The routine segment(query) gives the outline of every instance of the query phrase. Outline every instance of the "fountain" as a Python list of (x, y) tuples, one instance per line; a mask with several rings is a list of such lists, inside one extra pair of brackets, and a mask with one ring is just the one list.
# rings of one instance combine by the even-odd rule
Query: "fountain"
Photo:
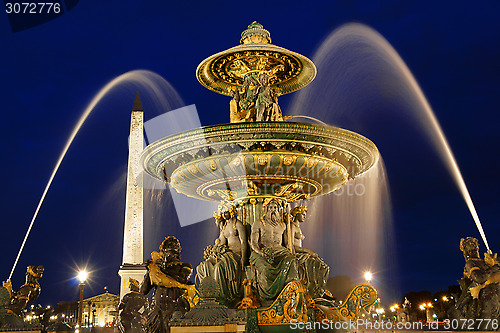
[[(221, 202), (219, 209), (214, 215), (222, 233), (214, 245), (205, 250), (206, 261), (198, 267), (201, 291), (207, 290), (209, 285), (219, 289), (217, 300), (231, 311), (243, 311), (246, 317), (246, 331), (288, 331), (292, 322), (319, 322), (324, 319), (336, 322), (358, 319), (361, 309), (367, 310), (378, 299), (375, 290), (369, 285), (356, 286), (341, 306), (334, 306), (324, 288), (324, 276), (328, 274), (328, 267), (315, 252), (301, 247), (302, 234), (299, 225), (304, 219), (305, 207), (286, 212), (301, 201), (331, 193), (372, 168), (379, 159), (379, 151), (370, 140), (354, 132), (331, 126), (287, 121), (290, 117), (283, 116), (278, 101), (278, 96), (298, 90), (309, 84), (316, 76), (316, 66), (308, 58), (272, 44), (269, 32), (255, 21), (243, 32), (240, 45), (208, 57), (198, 67), (196, 73), (199, 82), (212, 91), (234, 97), (230, 102), (230, 115), (231, 123), (198, 128), (162, 138), (146, 147), (141, 155), (141, 163), (148, 174), (171, 185), (179, 193), (201, 200)], [(210, 325), (189, 315), (200, 310), (196, 306), (186, 314), (190, 321), (174, 317), (171, 324), (174, 333), (176, 326)]]

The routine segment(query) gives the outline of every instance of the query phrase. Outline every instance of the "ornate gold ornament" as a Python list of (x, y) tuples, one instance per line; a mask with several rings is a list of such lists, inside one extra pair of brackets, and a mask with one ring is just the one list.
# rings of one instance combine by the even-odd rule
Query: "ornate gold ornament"
[(303, 184), (299, 183), (300, 182), (296, 182), (281, 187), (280, 189), (276, 190), (275, 195), (278, 197), (284, 198), (287, 202), (292, 202), (297, 200), (308, 199), (309, 195), (306, 193), (302, 192), (303, 188)]
[(252, 290), (252, 285), (254, 285), (258, 282), (248, 279), (245, 278), (243, 281), (243, 285), (245, 285), (245, 295), (241, 302), (240, 306), (238, 306), (238, 309), (242, 309), (257, 308), (261, 306), (256, 297), (253, 293)]
[(297, 156), (284, 155), (286, 156), (281, 156), (283, 159), (283, 164), (287, 166), (293, 164), (297, 158)]
[(243, 87), (245, 77), (264, 73), (268, 75), (271, 87), (280, 95), (290, 93), (304, 87), (312, 81), (316, 75), (316, 68), (313, 62), (304, 56), (281, 47), (271, 44), (270, 34), (258, 22), (253, 22), (242, 34), (241, 45), (234, 47), (211, 56), (202, 61), (196, 71), (196, 76), (199, 82), (207, 88), (218, 93), (231, 96), (233, 92)]
[(310, 168), (314, 167), (318, 162), (318, 160), (314, 158), (308, 158), (306, 164), (308, 168)]
[(354, 287), (340, 307), (328, 307), (323, 310), (315, 304), (315, 321), (320, 322), (325, 319), (331, 320), (332, 322), (355, 321), (359, 318), (359, 313), (361, 309), (369, 313), (370, 307), (377, 301), (377, 293), (372, 286), (366, 284), (362, 284)]
[(278, 202), (281, 206), (284, 206), (285, 204), (284, 199), (277, 196), (273, 196), (271, 197), (265, 197), (263, 201), (263, 208), (265, 208), (270, 202), (274, 200)]
[(240, 157), (237, 157), (233, 159), (231, 163), (235, 166), (237, 166), (241, 165), (242, 162)]
[(10, 279), (6, 280), (8, 281), (3, 281), (2, 286), (7, 289), (8, 293), (9, 293), (9, 297), (13, 296), (12, 295), (12, 283)]
[(270, 155), (257, 155), (256, 157), (259, 164), (260, 165), (265, 165), (269, 163), (270, 159)]
[(257, 186), (253, 181), (249, 180), (244, 180), (244, 186), (246, 186), (248, 196), (249, 195), (257, 195), (259, 194), (259, 190)]
[(187, 169), (193, 174), (195, 174), (198, 170), (198, 169), (197, 165), (194, 164), (192, 165)]
[(221, 190), (217, 189), (213, 191), (212, 192), (212, 196), (216, 194), (218, 195), (221, 200), (226, 201), (233, 201), (236, 199), (237, 195), (235, 192), (227, 189), (225, 190)]
[[(194, 285), (187, 285), (179, 282), (162, 272), (159, 267), (154, 263), (162, 257), (162, 253), (154, 251), (151, 254), (152, 261), (147, 265), (148, 273), (152, 283), (156, 285), (168, 288), (176, 287), (185, 290), (184, 294), (191, 306), (194, 306), (199, 300), (199, 294)], [(183, 269), (188, 269), (191, 271), (193, 270), (188, 267), (183, 267)], [(173, 265), (182, 263), (173, 262)]]
[(291, 215), (295, 217), (298, 214), (302, 213), (307, 212), (307, 206), (299, 206), (294, 208), (293, 208), (290, 213)]
[(291, 281), (283, 289), (276, 300), (272, 304), (271, 306), (265, 309), (258, 309), (257, 313), (258, 325), (287, 325), (289, 326), (292, 321), (305, 323), (308, 320), (306, 304), (306, 290), (302, 284), (298, 281)]
[(222, 201), (218, 206), (218, 210), (220, 213), (221, 214), (227, 211), (228, 212), (231, 214), (231, 218), (235, 216), (237, 211), (236, 206), (233, 202), (229, 201)]

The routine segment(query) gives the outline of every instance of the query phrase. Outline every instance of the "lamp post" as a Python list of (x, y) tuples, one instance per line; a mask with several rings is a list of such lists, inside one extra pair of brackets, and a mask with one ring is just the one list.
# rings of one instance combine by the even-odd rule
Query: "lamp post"
[(390, 309), (393, 314), (393, 318), (396, 323), (398, 320), (399, 305), (398, 304), (394, 304), (394, 305), (390, 307)]
[(432, 314), (432, 310), (433, 306), (431, 302), (427, 302), (429, 303), (424, 303), (420, 305), (420, 309), (424, 311), (425, 318), (425, 322), (429, 323), (433, 318)]
[(96, 325), (95, 321), (96, 311), (96, 306), (94, 302), (92, 305), (92, 327), (94, 328)]
[[(364, 274), (364, 279), (365, 279), (367, 284), (369, 284), (373, 277), (372, 273), (369, 271), (365, 271)], [(376, 305), (372, 305), (368, 310), (368, 312), (370, 315), (370, 322), (373, 319), (372, 314), (371, 316), (372, 308)]]
[(89, 274), (85, 271), (80, 271), (77, 277), (80, 282), (79, 286), (80, 290), (79, 304), (78, 315), (77, 327), (79, 331), (80, 330), (82, 325), (83, 303), (83, 294), (84, 290), (85, 282)]

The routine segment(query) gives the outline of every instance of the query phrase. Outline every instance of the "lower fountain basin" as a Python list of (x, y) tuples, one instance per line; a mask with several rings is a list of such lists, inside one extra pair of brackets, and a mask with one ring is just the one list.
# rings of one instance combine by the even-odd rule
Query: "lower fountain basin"
[(212, 201), (241, 199), (251, 197), (281, 196), (291, 201), (327, 194), (339, 188), (349, 180), (367, 171), (378, 161), (379, 155), (377, 148), (370, 140), (356, 133), (344, 129), (307, 123), (285, 122), (252, 122), (224, 124), (194, 129), (166, 137), (155, 142), (145, 148), (141, 156), (141, 164), (148, 174), (169, 184), (179, 192), (191, 197)]

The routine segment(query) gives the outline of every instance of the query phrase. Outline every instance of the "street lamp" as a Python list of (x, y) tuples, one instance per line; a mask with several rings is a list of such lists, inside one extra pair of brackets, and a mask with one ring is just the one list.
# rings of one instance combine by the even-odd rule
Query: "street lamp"
[(80, 290), (79, 306), (78, 313), (78, 317), (77, 326), (80, 331), (82, 324), (83, 303), (83, 294), (84, 290), (85, 282), (88, 276), (88, 273), (84, 270), (78, 273), (77, 277), (80, 282), (79, 286)]
[(88, 273), (84, 270), (79, 272), (77, 277), (80, 282), (80, 283), (84, 283), (86, 280), (88, 276)]
[(373, 276), (374, 275), (370, 272), (368, 271), (364, 273), (364, 277), (365, 279), (368, 283), (372, 280)]
[(431, 313), (433, 306), (431, 302), (427, 302), (429, 303), (424, 303), (420, 305), (420, 309), (424, 311), (425, 318), (426, 322), (428, 322), (432, 319), (429, 318), (432, 318)]
[(96, 323), (95, 324), (96, 310), (96, 306), (94, 302), (92, 305), (92, 327), (95, 327)]

